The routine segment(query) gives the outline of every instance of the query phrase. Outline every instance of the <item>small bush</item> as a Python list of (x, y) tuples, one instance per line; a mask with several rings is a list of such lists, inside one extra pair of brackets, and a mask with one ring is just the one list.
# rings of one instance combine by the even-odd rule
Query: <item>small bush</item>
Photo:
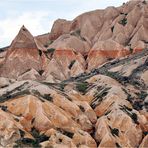
[(70, 70), (74, 64), (76, 60), (72, 60), (69, 66), (68, 67)]
[(124, 112), (129, 116), (131, 117), (131, 119), (135, 122), (133, 123), (139, 124), (137, 114), (130, 111), (132, 110), (130, 109), (126, 106), (124, 105), (123, 107), (122, 105), (120, 109)]
[(142, 93), (137, 93), (138, 98), (142, 100), (146, 100), (145, 99), (147, 96), (148, 95), (147, 92), (143, 91), (140, 92)]
[(66, 85), (65, 83), (60, 83), (60, 90), (63, 91), (64, 91), (64, 89)]
[(123, 18), (120, 22), (119, 20), (119, 24), (122, 24), (124, 27), (127, 23), (127, 18)]
[(16, 148), (21, 147), (39, 147), (37, 148), (41, 147), (40, 143), (44, 141), (46, 141), (50, 138), (43, 134), (40, 134), (40, 132), (34, 128), (32, 128), (31, 133), (31, 134), (34, 138), (35, 139), (25, 138), (24, 139), (25, 132), (21, 130), (19, 130), (20, 132), (21, 138), (19, 139), (15, 142), (17, 144), (13, 146)]
[(77, 83), (76, 85), (76, 89), (80, 92), (84, 93), (85, 94), (89, 84), (87, 82), (83, 82), (81, 83)]
[(133, 48), (130, 47), (130, 52), (132, 55), (133, 51)]
[(53, 53), (55, 50), (55, 48), (50, 48), (48, 49), (47, 50), (48, 53)]
[(60, 128), (57, 128), (57, 132), (58, 131), (64, 135), (70, 138), (73, 138), (74, 134), (74, 133), (67, 131), (64, 130)]
[(53, 99), (50, 94), (44, 94), (43, 98), (49, 101), (53, 102)]
[(118, 136), (119, 138), (119, 130), (117, 128), (113, 128), (113, 129), (109, 126), (111, 133), (113, 136)]

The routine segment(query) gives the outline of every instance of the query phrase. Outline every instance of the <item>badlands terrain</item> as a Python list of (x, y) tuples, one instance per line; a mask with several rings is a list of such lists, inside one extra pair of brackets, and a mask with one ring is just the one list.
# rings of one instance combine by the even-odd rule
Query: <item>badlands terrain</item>
[(55, 21), (50, 33), (37, 36), (32, 36), (25, 26), (22, 27), (10, 46), (0, 49), (0, 148), (11, 147), (33, 147), (56, 148), (80, 148), (125, 147), (144, 148), (148, 147), (148, 95), (147, 97), (148, 87), (148, 1), (130, 1), (119, 7), (109, 7), (105, 9), (88, 12), (80, 15), (71, 21), (60, 19)]

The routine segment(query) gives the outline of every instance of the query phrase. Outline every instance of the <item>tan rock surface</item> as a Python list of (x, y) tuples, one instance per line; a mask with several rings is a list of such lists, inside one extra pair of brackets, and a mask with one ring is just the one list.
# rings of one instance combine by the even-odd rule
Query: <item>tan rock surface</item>
[(103, 10), (97, 10), (85, 13), (70, 21), (60, 19), (55, 22), (50, 33), (45, 34), (33, 37), (25, 27), (22, 27), (19, 33), (13, 41), (10, 47), (4, 51), (0, 51), (0, 140), (0, 147), (44, 147), (71, 148), (122, 147), (148, 147), (148, 139), (147, 135), (148, 131), (148, 92), (147, 88), (148, 78), (147, 68), (148, 62), (148, 32), (147, 20), (148, 14), (148, 1), (130, 1), (120, 7), (109, 7)]
[[(9, 49), (8, 50), (5, 60), (1, 68), (0, 69), (0, 75), (3, 76), (11, 78), (16, 78), (23, 73), (29, 69), (33, 68), (37, 70), (38, 71), (42, 69), (42, 61), (38, 50), (33, 37), (25, 27), (23, 26), (16, 37), (13, 41)], [(15, 70), (14, 68), (15, 66)]]

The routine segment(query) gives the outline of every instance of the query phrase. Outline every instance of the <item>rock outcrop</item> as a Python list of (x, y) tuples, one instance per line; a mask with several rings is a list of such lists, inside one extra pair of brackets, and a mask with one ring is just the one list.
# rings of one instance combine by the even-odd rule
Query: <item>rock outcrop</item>
[[(143, 51), (125, 58), (120, 58), (117, 60), (113, 60), (88, 73), (84, 73), (80, 75), (59, 83), (50, 83), (45, 81), (29, 80), (23, 80), (16, 81), (11, 79), (1, 78), (0, 101), (0, 117), (2, 121), (0, 124), (0, 146), (5, 147), (10, 147), (14, 146), (25, 147), (31, 146), (32, 147), (48, 147), (52, 146), (57, 147), (131, 147), (147, 147), (148, 118), (147, 93), (147, 83), (146, 78), (144, 75), (147, 71), (147, 60), (148, 54), (147, 50), (143, 50)], [(31, 73), (37, 73), (32, 68)]]
[[(25, 27), (22, 27), (19, 33), (12, 43), (8, 50), (0, 53), (0, 75), (5, 77), (14, 78), (20, 77), (25, 79), (27, 77), (22, 76), (26, 72), (27, 72), (33, 68), (42, 76), (35, 79), (42, 80), (44, 79), (53, 82), (57, 82), (81, 74), (81, 73), (90, 71), (98, 67), (102, 64), (113, 59), (116, 59), (127, 56), (133, 53), (139, 52), (148, 47), (148, 29), (147, 22), (148, 3), (145, 1), (130, 1), (125, 4), (119, 7), (109, 7), (105, 9), (101, 10), (97, 10), (89, 12), (84, 13), (80, 15), (71, 21), (68, 21), (63, 19), (59, 19), (55, 21), (52, 28), (50, 33), (48, 33), (34, 37), (33, 37)], [(14, 65), (18, 66), (13, 70)], [(23, 54), (24, 58), (21, 58)], [(22, 71), (21, 67), (24, 67)], [(28, 80), (30, 78), (27, 76)]]
[(42, 70), (42, 56), (42, 52), (38, 50), (37, 46), (34, 40), (34, 38), (27, 29), (23, 26), (22, 27), (19, 32), (15, 39), (13, 41), (8, 50), (6, 55), (5, 60), (2, 65), (0, 69), (0, 76), (2, 76), (12, 78), (16, 78), (32, 68), (33, 68), (38, 71)]
[(8, 49), (3, 48), (0, 52), (0, 147), (55, 147), (78, 148), (127, 147), (148, 147), (148, 75), (148, 28), (147, 24), (148, 12), (148, 3), (145, 1), (130, 1), (120, 7), (109, 7), (103, 10), (97, 10), (85, 13), (77, 17), (71, 21), (60, 19), (55, 22), (50, 33), (34, 37), (29, 32), (23, 25), (18, 34)]

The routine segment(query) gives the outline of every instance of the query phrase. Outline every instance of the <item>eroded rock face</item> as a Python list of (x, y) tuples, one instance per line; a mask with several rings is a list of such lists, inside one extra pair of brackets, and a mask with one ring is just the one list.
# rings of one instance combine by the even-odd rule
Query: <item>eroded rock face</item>
[(146, 1), (131, 1), (120, 7), (109, 7), (103, 10), (98, 10), (82, 14), (72, 21), (58, 20), (54, 23), (51, 33), (33, 37), (25, 27), (23, 26), (11, 45), (8, 50), (0, 52), (0, 133), (0, 147), (62, 147), (71, 148), (124, 147), (148, 147), (148, 98), (147, 94), (148, 82), (148, 74), (147, 25), (147, 12), (148, 10)]
[(59, 49), (56, 49), (53, 55), (53, 57), (50, 61), (48, 65), (45, 74), (46, 72), (46, 75), (47, 79), (49, 74), (50, 74), (54, 76), (57, 80), (63, 80), (69, 78), (69, 77), (77, 75), (85, 71), (85, 61), (83, 57), (80, 53), (78, 53), (72, 49), (71, 48), (67, 49), (57, 48)]
[[(0, 146), (6, 147), (7, 146), (36, 146), (48, 147), (52, 146), (57, 147), (117, 147), (135, 147), (139, 146), (143, 147), (147, 147), (148, 117), (147, 110), (148, 112), (147, 103), (147, 88), (146, 79), (144, 79), (144, 75), (147, 70), (146, 67), (148, 54), (146, 50), (136, 54), (125, 58), (121, 58), (117, 61), (114, 60), (103, 65), (89, 73), (83, 73), (83, 75), (78, 76), (71, 80), (60, 83), (49, 83), (45, 81), (31, 80), (17, 81), (1, 78), (1, 81), (5, 86), (0, 89), (0, 118), (3, 120), (0, 123)], [(126, 73), (120, 71), (126, 69)]]
[[(103, 10), (97, 10), (81, 14), (72, 21), (68, 21), (63, 19), (59, 19), (55, 21), (52, 28), (50, 33), (48, 33), (34, 37), (33, 37), (25, 27), (22, 27), (19, 33), (12, 43), (7, 53), (6, 54), (6, 49), (4, 52), (0, 52), (0, 76), (12, 78), (26, 79), (23, 74), (28, 75), (28, 71), (34, 69), (41, 75), (37, 77), (33, 76), (33, 77), (27, 76), (27, 78), (32, 79), (47, 80), (51, 82), (57, 82), (81, 74), (81, 73), (90, 71), (111, 60), (116, 59), (130, 55), (131, 53), (135, 53), (139, 52), (148, 47), (147, 42), (148, 35), (147, 17), (148, 7), (148, 3), (144, 1), (130, 1), (120, 7), (109, 7)], [(15, 70), (11, 68), (15, 66)], [(24, 67), (22, 71), (22, 67)]]
[(23, 26), (9, 48), (6, 55), (5, 60), (3, 63), (3, 64), (0, 69), (0, 76), (2, 76), (12, 78), (16, 78), (25, 72), (32, 68), (33, 68), (38, 71), (42, 69), (42, 60), (38, 49), (36, 45), (33, 37), (25, 27)]

